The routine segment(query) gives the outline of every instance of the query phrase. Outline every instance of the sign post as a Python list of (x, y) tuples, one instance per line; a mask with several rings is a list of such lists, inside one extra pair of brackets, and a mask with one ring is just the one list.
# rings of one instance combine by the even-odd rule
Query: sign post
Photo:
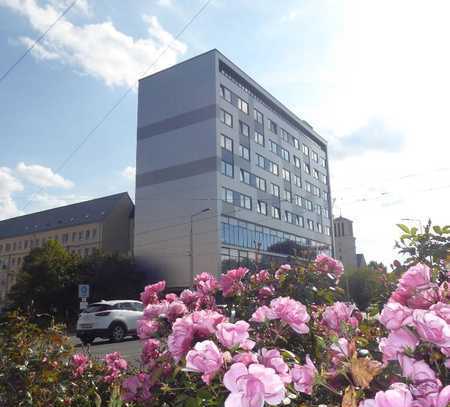
[(87, 284), (79, 284), (78, 288), (78, 292), (79, 298), (81, 298), (80, 306), (80, 310), (82, 310), (86, 309), (88, 305), (87, 300), (88, 296), (89, 298), (90, 290), (90, 286)]

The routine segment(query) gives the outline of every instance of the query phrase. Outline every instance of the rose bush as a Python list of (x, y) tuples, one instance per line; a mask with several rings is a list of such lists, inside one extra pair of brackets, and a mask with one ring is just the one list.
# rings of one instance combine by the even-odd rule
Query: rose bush
[[(277, 269), (252, 272), (245, 268), (230, 269), (218, 278), (205, 272), (196, 277), (194, 287), (179, 294), (165, 293), (165, 281), (147, 286), (141, 296), (145, 309), (138, 331), (142, 344), (142, 354), (139, 366), (128, 364), (118, 353), (108, 354), (104, 361), (96, 361), (83, 355), (64, 352), (52, 383), (62, 383), (65, 390), (58, 396), (65, 404), (48, 401), (47, 405), (102, 405), (139, 407), (150, 406), (189, 406), (261, 407), (268, 405), (367, 407), (449, 407), (450, 389), (448, 371), (450, 364), (450, 300), (447, 271), (443, 272), (441, 260), (436, 270), (433, 265), (414, 262), (405, 268), (380, 312), (376, 306), (363, 313), (353, 304), (346, 302), (344, 293), (337, 285), (344, 270), (340, 262), (321, 254), (313, 263), (300, 265), (283, 265)], [(6, 386), (0, 377), (0, 398), (5, 394), (1, 386)], [(46, 379), (41, 378), (39, 384), (45, 387)]]

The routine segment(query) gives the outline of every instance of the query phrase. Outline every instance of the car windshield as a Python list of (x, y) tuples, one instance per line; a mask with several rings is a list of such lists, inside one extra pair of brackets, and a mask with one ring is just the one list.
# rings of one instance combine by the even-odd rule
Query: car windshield
[(82, 311), (85, 313), (92, 313), (109, 310), (113, 309), (115, 308), (111, 305), (107, 304), (98, 303), (96, 304), (92, 304), (88, 306), (85, 310)]

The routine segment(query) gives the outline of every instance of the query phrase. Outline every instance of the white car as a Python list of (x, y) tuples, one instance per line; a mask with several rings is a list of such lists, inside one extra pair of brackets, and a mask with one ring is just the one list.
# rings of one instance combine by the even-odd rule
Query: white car
[(93, 342), (96, 337), (108, 338), (115, 342), (122, 341), (127, 335), (136, 335), (137, 325), (137, 321), (142, 318), (144, 306), (141, 301), (129, 300), (112, 300), (110, 301), (103, 301), (89, 304), (87, 308), (82, 311), (77, 322), (76, 336), (81, 340), (83, 344), (88, 344)]

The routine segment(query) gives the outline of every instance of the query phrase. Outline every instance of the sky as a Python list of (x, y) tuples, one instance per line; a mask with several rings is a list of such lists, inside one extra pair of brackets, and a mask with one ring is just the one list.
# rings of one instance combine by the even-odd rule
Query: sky
[[(137, 79), (216, 47), (328, 140), (333, 212), (353, 220), (358, 252), (364, 253), (367, 260), (377, 260), (389, 264), (397, 255), (393, 247), (399, 235), (397, 222), (419, 227), (430, 218), (437, 224), (449, 224), (450, 179), (448, 101), (450, 90), (450, 54), (448, 50), (450, 1), (442, 0), (375, 1), (363, 0), (212, 0), (180, 37), (174, 38), (203, 4), (204, 0), (79, 0), (33, 50), (0, 84), (0, 219), (124, 191), (134, 197), (136, 139)], [(0, 0), (0, 77), (21, 55), (52, 23), (73, 0)], [(122, 96), (122, 102), (90, 137), (85, 138)]]

